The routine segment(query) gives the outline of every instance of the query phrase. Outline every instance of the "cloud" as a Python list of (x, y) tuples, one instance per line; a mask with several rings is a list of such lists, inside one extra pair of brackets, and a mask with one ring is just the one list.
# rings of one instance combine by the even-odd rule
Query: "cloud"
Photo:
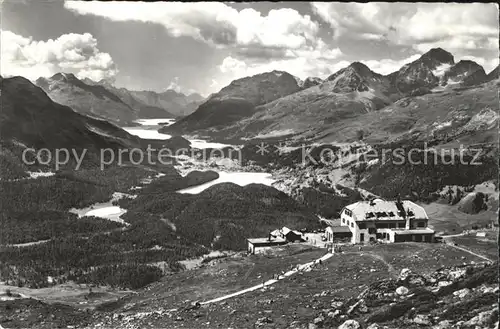
[(54, 40), (50, 39), (47, 41), (37, 41), (14, 33), (10, 31), (1, 30), (1, 55), (2, 59), (1, 64), (1, 68), (2, 74), (7, 76), (16, 75), (21, 75), (33, 80), (39, 77), (47, 77), (62, 71), (76, 74), (80, 78), (88, 78), (98, 81), (102, 79), (112, 79), (117, 73), (117, 69), (110, 55), (102, 52), (97, 47), (97, 41), (90, 33), (80, 34), (65, 34)]
[(168, 85), (167, 90), (173, 90), (178, 93), (182, 92), (181, 91), (181, 88), (178, 83), (179, 83), (179, 77), (174, 77), (174, 80), (170, 82), (169, 87)]
[(340, 49), (330, 47), (319, 38), (314, 46), (307, 46), (300, 49), (287, 49), (278, 55), (274, 56), (254, 56), (250, 55), (246, 52), (238, 51), (231, 55), (227, 56), (219, 66), (219, 70), (224, 74), (224, 81), (229, 82), (235, 79), (275, 70), (280, 70), (285, 71), (301, 79), (309, 77), (325, 77), (331, 74), (338, 65), (338, 59), (343, 55)]
[(498, 5), (475, 3), (471, 4), (451, 3), (312, 3), (313, 10), (334, 29), (334, 38), (349, 38), (357, 40), (384, 40), (395, 45), (405, 45), (410, 46), (419, 51), (426, 51), (433, 47), (442, 47), (448, 50), (455, 50), (474, 49), (478, 47), (488, 47), (492, 49), (498, 49)]
[[(221, 85), (227, 85), (230, 81), (241, 78), (275, 70), (285, 71), (303, 80), (308, 77), (318, 77), (325, 78), (337, 70), (351, 64), (346, 61), (335, 62), (319, 61), (313, 57), (294, 57), (271, 61), (264, 62), (256, 61), (244, 61), (228, 55), (218, 67), (223, 76), (219, 77), (218, 81), (224, 81)], [(213, 87), (219, 86), (215, 84)]]
[[(328, 45), (319, 37), (320, 25), (308, 15), (304, 15), (293, 9), (288, 8), (272, 9), (265, 15), (251, 8), (239, 10), (230, 7), (223, 3), (213, 2), (188, 3), (174, 2), (151, 3), (141, 2), (97, 2), (65, 1), (65, 8), (78, 14), (99, 16), (114, 21), (139, 21), (160, 24), (174, 37), (187, 36), (216, 47), (228, 50), (229, 54), (219, 66), (222, 77), (216, 77), (219, 84), (249, 75), (275, 70), (285, 70), (302, 78), (312, 75), (328, 75), (333, 61), (342, 54), (339, 49)], [(212, 84), (209, 89), (213, 90), (219, 86)]]
[(369, 39), (388, 39), (395, 43), (410, 44), (417, 44), (440, 40), (445, 38), (461, 36), (471, 38), (484, 36), (498, 38), (498, 5), (492, 4), (425, 3), (328, 3), (311, 3), (313, 9), (320, 17), (334, 28), (335, 37), (348, 36), (364, 40)]
[(113, 21), (137, 21), (160, 24), (173, 36), (186, 36), (218, 46), (254, 46), (292, 48), (297, 49), (313, 41), (320, 27), (307, 15), (302, 15), (295, 10), (287, 8), (270, 11), (267, 16), (262, 16), (260, 12), (250, 8), (239, 11), (222, 3), (214, 2), (185, 3), (179, 2), (158, 2), (154, 3), (138, 2), (97, 2), (66, 1), (64, 5), (67, 9), (81, 15), (92, 15), (104, 17)]
[(220, 85), (218, 81), (214, 79), (211, 79), (211, 84), (210, 82), (209, 89), (211, 90), (215, 90), (220, 87)]
[[(469, 4), (455, 3), (334, 3), (320, 2), (311, 4), (314, 12), (332, 27), (334, 40), (352, 40), (359, 42), (379, 41), (385, 43), (389, 47), (402, 46), (415, 52), (422, 53), (426, 52), (432, 48), (440, 47), (452, 53), (457, 59), (467, 56), (473, 56), (477, 58), (479, 63), (483, 62), (487, 71), (498, 61), (499, 19), (498, 5), (491, 3), (473, 3)], [(383, 60), (378, 65), (391, 66), (390, 60)]]

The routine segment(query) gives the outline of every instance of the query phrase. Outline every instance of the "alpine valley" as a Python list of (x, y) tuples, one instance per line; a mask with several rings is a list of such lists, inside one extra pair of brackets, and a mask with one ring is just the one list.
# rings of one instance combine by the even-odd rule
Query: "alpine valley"
[[(472, 60), (456, 60), (450, 52), (436, 47), (389, 75), (380, 74), (356, 61), (325, 78), (312, 77), (302, 80), (288, 73), (275, 70), (235, 80), (206, 99), (197, 94), (186, 95), (167, 88), (164, 92), (130, 90), (63, 72), (33, 81), (17, 76), (1, 78), (0, 145), (0, 328), (433, 328), (492, 328), (498, 324), (497, 293), (498, 172), (499, 68), (489, 72)], [(342, 209), (353, 202), (377, 199), (395, 200), (399, 197), (421, 205), (429, 216), (429, 227), (449, 243), (372, 244), (362, 247), (346, 245), (345, 250), (295, 275), (292, 269), (326, 255), (318, 231), (339, 220)], [(286, 227), (311, 233), (307, 242), (281, 246), (264, 255), (247, 255), (247, 238), (267, 237), (272, 230)], [(119, 162), (114, 154), (133, 149), (151, 153), (151, 161), (138, 161), (130, 151)], [(396, 148), (419, 162), (396, 163)], [(265, 283), (279, 273), (284, 276), (276, 282)], [(174, 152), (165, 157), (159, 150), (167, 148)]]

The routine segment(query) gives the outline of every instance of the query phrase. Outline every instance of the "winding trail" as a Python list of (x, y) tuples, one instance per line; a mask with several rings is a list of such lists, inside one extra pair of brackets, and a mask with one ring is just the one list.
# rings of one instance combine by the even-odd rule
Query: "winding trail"
[(204, 305), (219, 302), (231, 298), (242, 295), (246, 293), (261, 289), (266, 286), (269, 286), (285, 278), (293, 275), (303, 270), (312, 266), (320, 261), (325, 261), (335, 255), (329, 252), (320, 258), (310, 262), (298, 266), (297, 268), (287, 272), (279, 277), (279, 279), (275, 279), (269, 280), (261, 284), (242, 290), (233, 293), (200, 303), (202, 305)]
[(468, 253), (475, 256), (485, 260), (489, 262), (489, 263), (493, 263), (494, 261), (480, 254), (474, 252), (466, 248), (460, 247), (454, 244), (453, 241), (453, 240), (447, 238), (449, 238), (461, 236), (466, 236), (466, 234), (467, 233), (463, 232), (459, 234), (442, 236), (447, 245), (455, 248)]
[(484, 256), (477, 253), (471, 251), (465, 248), (457, 246), (453, 244), (448, 244), (448, 245), (460, 250), (461, 250), (475, 256), (483, 259), (489, 262), (489, 263), (493, 263), (493, 260), (490, 259)]
[[(264, 288), (265, 286), (269, 286), (283, 279), (293, 275), (317, 263), (321, 260), (322, 262), (334, 256), (332, 253), (328, 253), (320, 258), (310, 262), (297, 266), (297, 268), (287, 272), (283, 275), (279, 276), (279, 278), (266, 281), (262, 284), (256, 285), (233, 293), (200, 303), (202, 305), (214, 303), (242, 295), (249, 292)], [(376, 259), (380, 261), (386, 265), (390, 276), (397, 277), (399, 272), (389, 263), (381, 256), (368, 252), (347, 252), (354, 254), (365, 255)], [(451, 244), (449, 245), (461, 250), (471, 254), (475, 256), (486, 260), (491, 263), (494, 261), (486, 257), (461, 247), (460, 247)]]

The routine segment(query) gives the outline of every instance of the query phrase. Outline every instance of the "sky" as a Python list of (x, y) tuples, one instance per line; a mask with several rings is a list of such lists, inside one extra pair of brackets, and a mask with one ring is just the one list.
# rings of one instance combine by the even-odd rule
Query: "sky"
[(224, 3), (220, 2), (93, 2), (53, 0), (3, 0), (1, 7), (1, 72), (3, 76), (20, 75), (32, 80), (42, 76), (49, 77), (58, 72), (74, 73), (77, 77), (98, 80), (105, 79), (120, 87), (136, 90), (152, 90), (160, 92), (171, 89), (188, 94), (197, 92), (204, 96), (217, 91), (236, 79), (274, 70), (286, 71), (302, 79), (309, 77), (324, 78), (355, 61), (360, 61), (378, 73), (387, 74), (416, 59), (431, 48), (440, 47), (452, 53), (456, 62), (462, 59), (474, 60), (484, 67), (487, 73), (498, 65), (498, 48), (499, 24), (498, 5), (491, 3), (387, 3), (271, 2)]

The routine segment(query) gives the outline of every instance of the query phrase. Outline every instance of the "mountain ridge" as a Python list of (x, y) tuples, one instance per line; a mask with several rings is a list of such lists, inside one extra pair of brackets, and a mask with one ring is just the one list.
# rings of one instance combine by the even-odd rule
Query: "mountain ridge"
[(126, 125), (131, 124), (137, 119), (137, 115), (134, 110), (119, 97), (101, 85), (89, 85), (80, 80), (70, 73), (57, 73), (49, 78), (38, 78), (34, 83), (43, 89), (51, 99), (60, 104), (68, 106), (79, 113), (91, 115), (109, 120), (119, 125)]
[[(235, 80), (215, 94), (195, 112), (170, 126), (161, 128), (161, 132), (176, 134), (198, 134), (211, 136), (216, 139), (233, 138), (258, 138), (262, 136), (281, 136), (285, 138), (293, 136), (310, 139), (324, 131), (331, 130), (330, 126), (340, 125), (341, 130), (344, 122), (349, 122), (358, 117), (374, 111), (378, 111), (405, 98), (422, 96), (439, 92), (450, 91), (449, 97), (460, 93), (459, 89), (486, 83), (494, 78), (495, 70), (487, 76), (480, 64), (467, 60), (462, 60), (456, 63), (453, 55), (441, 48), (433, 48), (414, 61), (404, 65), (395, 72), (385, 75), (374, 72), (363, 63), (354, 62), (332, 74), (324, 80), (317, 79), (304, 89), (307, 78), (300, 86), (292, 75), (282, 71), (273, 71)], [(272, 97), (262, 97), (262, 93), (267, 91), (255, 90), (262, 80), (274, 76), (274, 83), (285, 83), (280, 86), (273, 86), (274, 90), (284, 89), (288, 86), (295, 86), (287, 90), (286, 95), (280, 97), (279, 93), (268, 92)], [(224, 100), (233, 96), (231, 106), (223, 104)], [(221, 99), (223, 103), (214, 103), (213, 99)], [(209, 119), (217, 114), (220, 118), (216, 120)], [(228, 113), (228, 120), (224, 122), (224, 113)], [(207, 106), (211, 101), (211, 111), (207, 111)], [(240, 104), (240, 111), (235, 110), (236, 104)], [(255, 106), (242, 106), (247, 102)], [(285, 81), (275, 78), (285, 76)]]
[[(2, 79), (1, 92), (2, 110), (0, 114), (0, 143), (14, 154), (19, 153), (15, 150), (20, 147), (24, 150), (32, 148), (36, 151), (44, 148), (51, 151), (59, 149), (73, 150), (73, 152), (85, 152), (84, 160), (90, 165), (95, 166), (99, 165), (99, 158), (102, 149), (115, 149), (124, 148), (128, 149), (140, 146), (141, 142), (139, 138), (130, 134), (113, 124), (105, 120), (91, 117), (77, 112), (67, 106), (55, 102), (46, 94), (44, 90), (21, 76)], [(10, 161), (19, 160), (9, 157)]]

